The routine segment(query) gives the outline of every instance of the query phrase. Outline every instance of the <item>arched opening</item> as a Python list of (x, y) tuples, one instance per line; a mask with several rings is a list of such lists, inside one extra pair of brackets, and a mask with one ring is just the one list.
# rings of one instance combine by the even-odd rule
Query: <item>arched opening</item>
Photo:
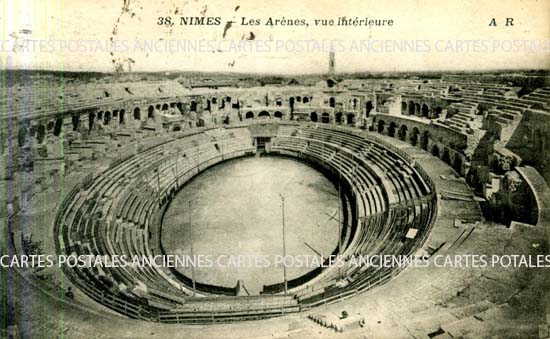
[(212, 103), (213, 104), (217, 104), (217, 98), (216, 97), (212, 97), (211, 101)]
[(335, 123), (340, 124), (342, 123), (343, 112), (339, 112), (335, 114)]
[(439, 118), (442, 112), (442, 108), (439, 106), (435, 108), (435, 118)]
[(372, 103), (373, 102), (369, 100), (366, 104), (366, 115), (368, 118), (371, 111), (372, 111), (374, 107)]
[(36, 138), (39, 144), (43, 143), (45, 139), (45, 134), (46, 130), (44, 125), (40, 125), (37, 127), (36, 134)]
[(172, 130), (174, 132), (176, 132), (181, 131), (181, 127), (179, 126), (174, 126)]
[(125, 110), (123, 109), (121, 109), (119, 113), (119, 125), (121, 125), (125, 123)]
[(355, 115), (351, 113), (347, 114), (347, 124), (349, 125), (353, 125), (355, 122)]
[(230, 116), (225, 116), (223, 122), (223, 123), (227, 125), (230, 124)]
[(377, 128), (378, 133), (383, 133), (384, 131), (385, 126), (385, 122), (382, 120), (381, 119), (378, 123), (378, 130)]
[(396, 126), (395, 122), (390, 122), (390, 124), (388, 128), (388, 136), (393, 137), (395, 136), (395, 131), (397, 126)]
[(442, 160), (449, 165), (451, 165), (450, 153), (449, 152), (448, 148), (444, 148), (443, 154), (442, 156)]
[(226, 102), (231, 103), (232, 99), (231, 97), (227, 96), (225, 99)]
[(106, 111), (104, 115), (104, 117), (103, 121), (104, 125), (108, 125), (111, 119), (111, 112), (107, 111)]
[(73, 114), (71, 118), (72, 125), (73, 129), (73, 131), (77, 131), (80, 125), (80, 116), (75, 114)]
[(321, 118), (321, 122), (324, 123), (329, 123), (330, 121), (330, 117), (329, 113), (326, 113), (326, 112), (322, 114)]
[(276, 107), (277, 106), (282, 106), (282, 99), (279, 98), (275, 100)]
[(429, 109), (427, 105), (426, 104), (422, 104), (421, 112), (423, 117), (428, 117), (429, 115)]
[(112, 118), (117, 118), (118, 116), (118, 112), (120, 111), (116, 110), (113, 110), (112, 114)]
[(419, 103), (416, 103), (415, 106), (415, 113), (416, 115), (420, 115), (421, 113), (421, 107)]
[(25, 142), (26, 144), (27, 132), (27, 128), (24, 126), (20, 128), (18, 132), (18, 143), (20, 147), (24, 146)]
[(258, 116), (260, 118), (270, 118), (270, 116), (269, 112), (265, 111), (261, 111)]
[(313, 122), (317, 122), (318, 121), (318, 117), (316, 112), (311, 112), (310, 116), (310, 120)]
[(399, 130), (398, 135), (399, 139), (405, 141), (406, 141), (407, 134), (408, 128), (406, 125), (402, 125)]
[(457, 153), (454, 158), (453, 165), (453, 167), (457, 173), (461, 175), (462, 173), (462, 158)]
[(411, 134), (410, 139), (411, 144), (414, 146), (416, 146), (418, 142), (418, 136), (419, 132), (418, 128), (414, 127)]
[(63, 119), (61, 118), (57, 118), (55, 122), (53, 133), (54, 136), (59, 136), (61, 132), (63, 124)]
[(415, 113), (415, 105), (413, 101), (409, 101), (408, 106), (408, 111), (409, 115), (414, 115)]
[(89, 131), (91, 131), (93, 127), (95, 118), (95, 113), (91, 112), (93, 113), (89, 113), (88, 120), (89, 123), (88, 128), (89, 126)]
[(103, 118), (103, 111), (101, 111), (97, 113), (97, 120), (100, 120), (100, 122)]
[(334, 108), (335, 106), (335, 99), (334, 97), (330, 97), (329, 100), (329, 106)]
[(274, 116), (275, 118), (282, 119), (283, 116), (282, 112), (278, 111), (277, 110), (274, 114)]
[(148, 108), (148, 119), (154, 119), (154, 110), (155, 110), (154, 106), (150, 105)]
[(407, 112), (407, 103), (404, 101), (402, 101), (401, 104), (401, 112), (404, 114), (408, 113)]
[(50, 131), (52, 130), (54, 126), (54, 122), (52, 121), (48, 121), (47, 126), (47, 130)]
[(182, 102), (177, 102), (176, 105), (176, 107), (179, 111), (182, 116), (184, 112), (183, 108), (183, 106)]
[(197, 105), (196, 101), (191, 101), (190, 106), (190, 111), (195, 112), (197, 111)]
[(289, 105), (292, 113), (294, 110), (295, 99), (294, 97), (290, 97), (289, 100)]
[(139, 107), (135, 107), (133, 112), (133, 116), (134, 120), (140, 120), (141, 118), (140, 109)]
[(429, 138), (429, 133), (430, 132), (426, 131), (422, 134), (421, 141), (421, 148), (427, 151), (428, 150)]
[(301, 96), (297, 96), (296, 99), (297, 102), (301, 102), (302, 100), (301, 101)]
[(309, 97), (303, 97), (302, 103), (303, 102), (305, 104), (309, 103), (310, 99), (309, 101)]
[(431, 152), (433, 156), (438, 157), (440, 156), (440, 152), (438, 147), (437, 145), (433, 145)]
[(169, 107), (168, 104), (164, 103), (162, 106), (162, 110), (164, 111), (168, 110)]
[(248, 119), (254, 119), (254, 113), (250, 111), (246, 113), (245, 118)]

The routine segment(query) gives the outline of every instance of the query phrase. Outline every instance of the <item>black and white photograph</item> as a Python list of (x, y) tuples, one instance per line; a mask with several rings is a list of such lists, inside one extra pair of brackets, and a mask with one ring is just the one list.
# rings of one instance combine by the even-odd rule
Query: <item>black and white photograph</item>
[(415, 0), (411, 1), (219, 0), (0, 0), (1, 119), (0, 212), (0, 338), (13, 339), (199, 339), (206, 338), (262, 339), (343, 338), (372, 339), (550, 339), (550, 2), (545, 0)]

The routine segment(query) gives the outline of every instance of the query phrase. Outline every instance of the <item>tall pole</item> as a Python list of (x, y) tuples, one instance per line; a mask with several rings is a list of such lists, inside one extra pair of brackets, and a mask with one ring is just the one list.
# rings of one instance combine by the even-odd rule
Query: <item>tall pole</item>
[(286, 244), (285, 223), (285, 203), (284, 196), (280, 195), (282, 203), (282, 223), (283, 243), (283, 265), (284, 285), (284, 289), (285, 295), (288, 294), (288, 290), (287, 275), (286, 266), (284, 261), (286, 257)]
[(191, 202), (189, 199), (189, 209), (188, 213), (190, 232), (190, 238), (191, 244), (190, 248), (192, 263), (191, 270), (192, 268), (192, 280), (193, 296), (195, 296), (196, 292), (195, 273), (195, 269), (193, 243), (193, 231), (191, 219)]

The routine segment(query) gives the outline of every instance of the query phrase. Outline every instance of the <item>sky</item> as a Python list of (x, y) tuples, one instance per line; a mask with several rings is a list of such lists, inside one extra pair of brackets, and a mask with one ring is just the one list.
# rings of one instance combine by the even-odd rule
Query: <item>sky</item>
[[(81, 71), (195, 71), (297, 74), (327, 72), (330, 49), (336, 53), (336, 71), (341, 72), (368, 72), (512, 69), (550, 69), (550, 0), (451, 1), (431, 0), (398, 1), (346, 0), (331, 1), (323, 0), (290, 1), (241, 0), (237, 1), (171, 0), (158, 1), (128, 0), (46, 0), (42, 1), (26, 0), (11, 1), (1, 0), (0, 27), (2, 34), (0, 57), (6, 69), (39, 69)], [(339, 17), (386, 20), (384, 26), (338, 26)], [(211, 18), (212, 25), (180, 25), (181, 17)], [(297, 20), (301, 25), (265, 25), (270, 17), (274, 20)], [(506, 18), (513, 18), (513, 26), (505, 26)], [(245, 22), (256, 21), (257, 25), (243, 25), (243, 17)], [(170, 17), (173, 25), (166, 25), (166, 17)], [(489, 26), (494, 17), (497, 26)], [(327, 25), (330, 19), (334, 20), (334, 25)], [(165, 18), (160, 26), (159, 17)]]

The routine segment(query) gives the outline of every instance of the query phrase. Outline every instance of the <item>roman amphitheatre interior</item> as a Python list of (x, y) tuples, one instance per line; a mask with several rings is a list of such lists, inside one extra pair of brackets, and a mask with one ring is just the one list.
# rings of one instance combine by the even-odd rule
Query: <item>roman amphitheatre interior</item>
[[(2, 130), (4, 233), (3, 253), (22, 255), (157, 255), (198, 253), (220, 255), (339, 255), (348, 260), (354, 255), (411, 255), (431, 262), (439, 255), (548, 254), (550, 155), (550, 87), (546, 72), (425, 73), (411, 74), (339, 74), (330, 69), (327, 74), (295, 77), (188, 73), (83, 74), (14, 71), (5, 73)], [(451, 267), (320, 267), (311, 269), (270, 267), (257, 269), (142, 267), (66, 267), (4, 269), (2, 274), (4, 335), (51, 338), (197, 338), (202, 337), (271, 338), (546, 338), (549, 324), (548, 269), (525, 267), (465, 267)]]

